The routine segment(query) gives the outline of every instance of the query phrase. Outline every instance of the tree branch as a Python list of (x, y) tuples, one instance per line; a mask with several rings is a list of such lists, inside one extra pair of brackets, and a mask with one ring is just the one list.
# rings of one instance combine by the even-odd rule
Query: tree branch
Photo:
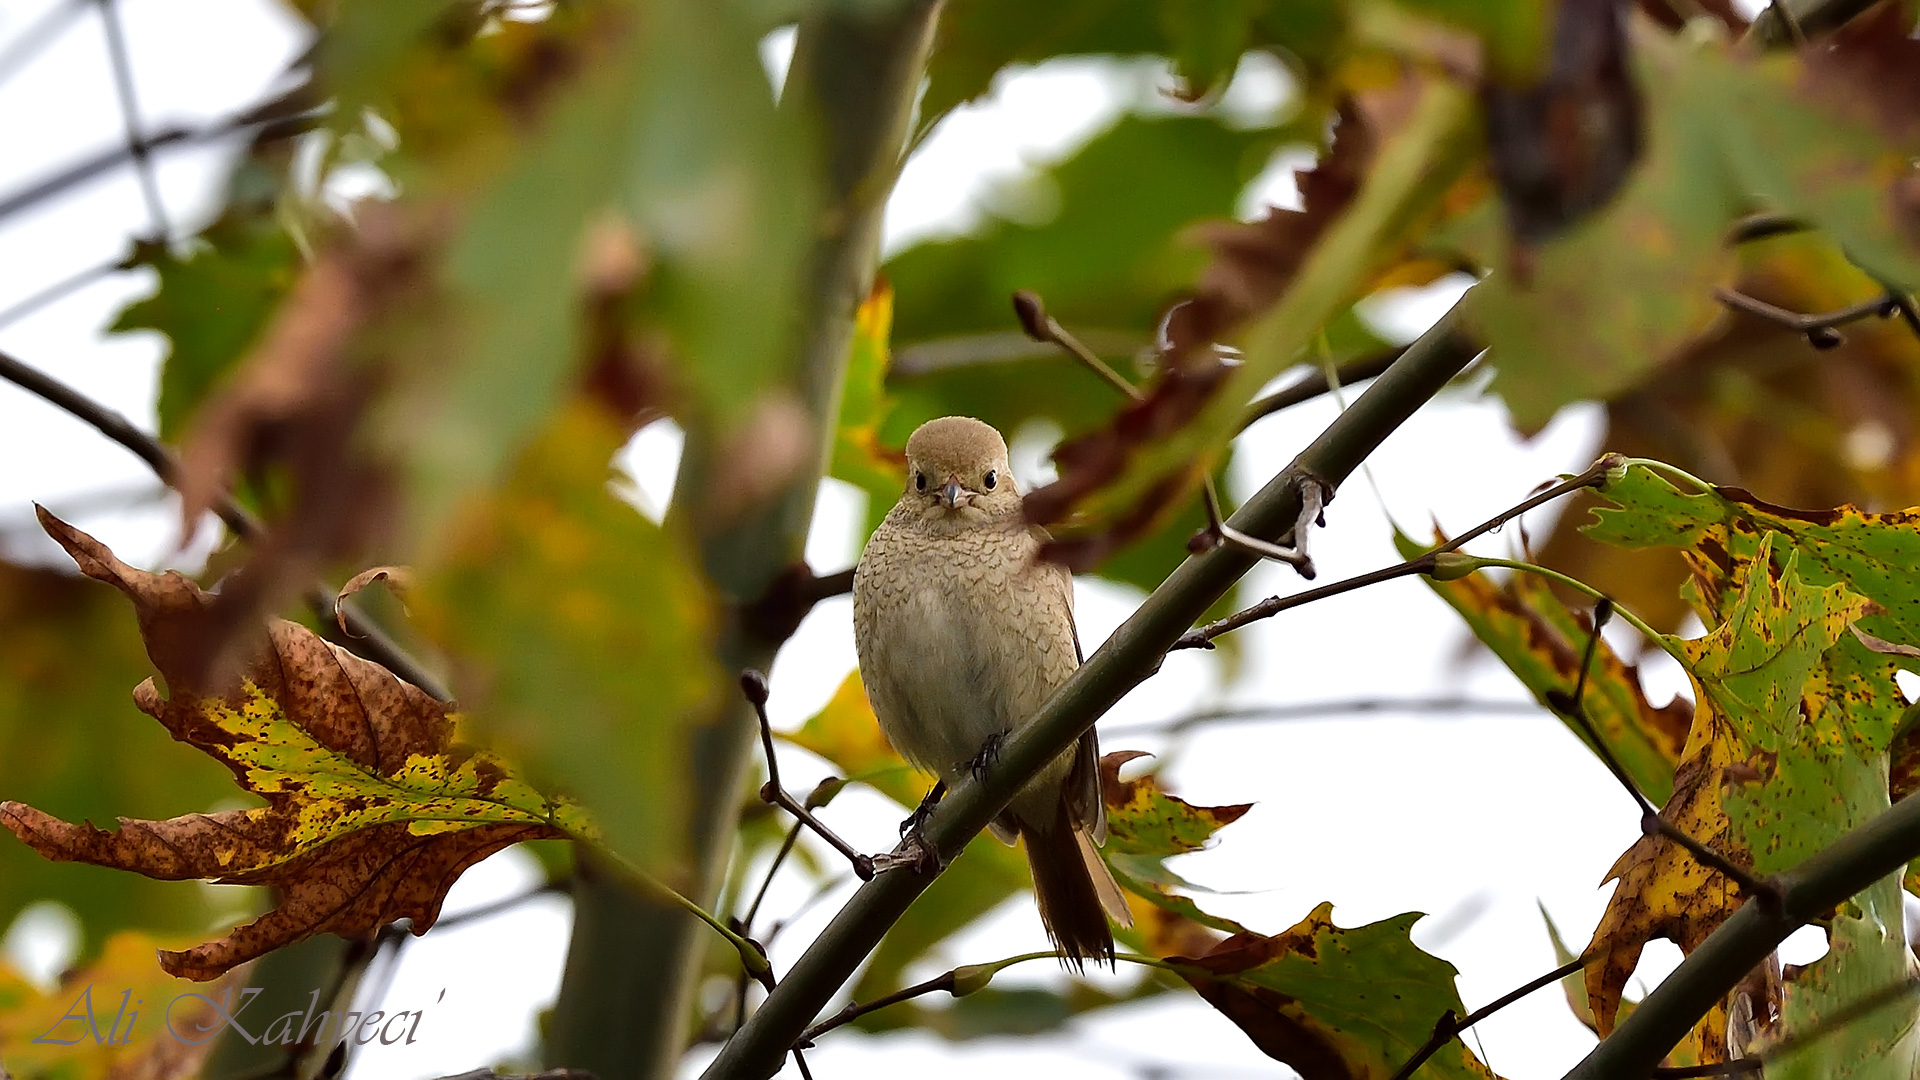
[[(0, 378), (26, 389), (92, 427), (142, 460), (164, 483), (177, 488), (178, 461), (169, 449), (120, 413), (105, 406), (72, 387), (4, 352), (0, 352)], [(337, 598), (336, 589), (317, 581), (306, 593), (307, 603), (316, 616), (320, 633), (346, 650), (380, 663), (392, 673), (442, 701), (451, 700), (451, 693), (388, 635), (349, 602), (340, 606), (339, 626), (333, 613)], [(264, 534), (264, 524), (224, 492), (213, 506), (217, 517), (241, 539), (252, 541)]]
[(1468, 1015), (1465, 1019), (1456, 1019), (1450, 1009), (1443, 1013), (1426, 1042), (1393, 1075), (1392, 1080), (1407, 1080), (1423, 1064), (1456, 1036), (1502, 1009), (1567, 976), (1581, 970), (1600, 954), (1590, 954), (1576, 959), (1532, 980)]
[[(968, 779), (956, 786), (928, 820), (924, 835), (944, 859), (953, 859), (1028, 778), (1070, 745), (1117, 701), (1151, 673), (1181, 634), (1258, 561), (1236, 547), (1222, 546), (1184, 561), (1003, 747), (998, 766), (982, 782)], [(888, 872), (863, 885), (703, 1074), (709, 1078), (770, 1077), (816, 1015), (912, 902), (934, 880), (931, 874)], [(1292, 467), (1257, 493), (1231, 519), (1236, 528), (1253, 536), (1272, 536), (1293, 525), (1300, 508), (1300, 491), (1293, 478), (1304, 470), (1336, 486), (1413, 413), (1440, 391), (1476, 354), (1452, 334), (1452, 319), (1443, 319), (1382, 375), (1296, 459)]]
[(1704, 1015), (1792, 932), (1920, 856), (1920, 799), (1907, 798), (1793, 869), (1772, 879), (1779, 890), (1779, 903), (1745, 903), (1701, 944), (1566, 1076), (1566, 1080), (1609, 1080), (1646, 1076)]

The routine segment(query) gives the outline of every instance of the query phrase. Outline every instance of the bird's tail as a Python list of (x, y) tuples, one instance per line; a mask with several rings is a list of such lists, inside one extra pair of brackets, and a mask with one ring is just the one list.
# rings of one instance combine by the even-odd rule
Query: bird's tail
[(1071, 821), (1064, 799), (1049, 828), (1038, 829), (1021, 820), (1019, 826), (1034, 882), (1040, 917), (1065, 965), (1079, 970), (1085, 961), (1111, 965), (1115, 947), (1108, 921), (1109, 915), (1123, 926), (1131, 926), (1132, 918), (1120, 889), (1098, 853), (1087, 826)]

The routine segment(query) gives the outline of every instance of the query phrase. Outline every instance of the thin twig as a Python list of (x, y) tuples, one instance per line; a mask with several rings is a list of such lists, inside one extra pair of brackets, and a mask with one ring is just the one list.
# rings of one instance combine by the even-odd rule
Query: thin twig
[(739, 681), (742, 691), (755, 710), (759, 723), (769, 776), (768, 782), (761, 788), (760, 797), (763, 801), (779, 806), (815, 832), (849, 860), (856, 874), (864, 881), (871, 880), (875, 872), (875, 864), (872, 857), (859, 851), (818, 820), (804, 804), (786, 792), (780, 781), (771, 726), (766, 711), (768, 687), (765, 675), (756, 670), (749, 669), (742, 672)]
[(438, 919), (427, 933), (432, 933), (488, 919), (507, 912), (547, 895), (569, 893), (572, 886), (571, 877), (562, 876), (545, 882), (535, 887), (514, 895)]
[(1549, 691), (1545, 696), (1551, 706), (1574, 722), (1621, 786), (1635, 802), (1641, 812), (1640, 825), (1644, 835), (1665, 837), (1687, 851), (1701, 864), (1724, 875), (1747, 895), (1772, 903), (1779, 903), (1781, 891), (1778, 885), (1757, 877), (1665, 820), (1633, 782), (1620, 762), (1600, 736), (1584, 707), (1584, 693), (1604, 627), (1618, 609), (1610, 597), (1601, 595), (1596, 603), (1592, 618), (1593, 626), (1573, 692)]
[(1035, 341), (1054, 344), (1062, 348), (1118, 392), (1136, 402), (1144, 400), (1144, 393), (1113, 369), (1048, 314), (1040, 297), (1031, 291), (1022, 289), (1012, 293), (1012, 304), (1024, 331)]
[(1103, 727), (1103, 735), (1178, 734), (1208, 726), (1242, 723), (1316, 720), (1338, 715), (1416, 713), (1438, 714), (1455, 713), (1478, 713), (1536, 715), (1541, 709), (1536, 702), (1470, 698), (1454, 696), (1429, 698), (1367, 698), (1292, 705), (1261, 705), (1212, 709), (1165, 720)]
[(1427, 1041), (1394, 1074), (1391, 1080), (1407, 1080), (1423, 1064), (1455, 1037), (1493, 1014), (1543, 988), (1581, 970), (1604, 953), (1594, 952), (1576, 959), (1532, 980), (1468, 1015), (1465, 1019), (1456, 1019), (1450, 1008), (1437, 1020)]
[(809, 1046), (820, 1036), (863, 1016), (898, 1003), (931, 993), (942, 991), (953, 992), (957, 972), (949, 970), (940, 975), (864, 1003), (849, 1003), (832, 1016), (811, 1026), (805, 1031), (797, 1045), (802, 1047)]
[(1844, 340), (1836, 328), (1869, 318), (1887, 319), (1900, 312), (1904, 298), (1891, 290), (1879, 297), (1832, 311), (1815, 314), (1797, 313), (1723, 286), (1715, 289), (1715, 297), (1723, 305), (1779, 325), (1807, 337), (1810, 344), (1816, 348), (1827, 349), (1840, 345)]
[(323, 113), (307, 105), (304, 88), (201, 127), (171, 126), (126, 144), (104, 151), (0, 199), (0, 221), (5, 219), (109, 171), (141, 155), (150, 155), (159, 149), (217, 141), (250, 128), (256, 128), (255, 140), (283, 138), (302, 133), (317, 125)]
[(44, 287), (4, 309), (0, 309), (0, 328), (7, 326), (30, 314), (111, 273), (129, 268), (131, 260), (123, 257), (85, 269)]
[(1433, 572), (1435, 555), (1456, 550), (1468, 542), (1500, 527), (1511, 519), (1571, 492), (1600, 484), (1624, 460), (1618, 455), (1608, 453), (1582, 473), (1553, 485), (1427, 552), (1394, 566), (1387, 567), (1297, 594), (1269, 597), (1241, 611), (1189, 631), (1176, 641), (1168, 651), (1196, 648), (1212, 648), (1213, 640), (1224, 634), (1298, 606), (1363, 587), (1402, 577)]
[(154, 234), (163, 242), (171, 233), (151, 154), (141, 143), (139, 110), (129, 51), (116, 0), (96, 0), (105, 31), (118, 102), (126, 133), (126, 148), (133, 161)]
[[(1256, 399), (1248, 405), (1240, 423), (1241, 430), (1270, 415), (1329, 393), (1335, 384), (1328, 379), (1324, 368), (1309, 368), (1304, 376), (1290, 384)], [(1344, 387), (1378, 376), (1399, 358), (1405, 347), (1398, 347), (1348, 361), (1335, 367), (1333, 372), (1339, 386)]]
[[(119, 412), (105, 406), (81, 392), (6, 353), (0, 351), (0, 380), (14, 383), (81, 420), (142, 460), (164, 482), (176, 488), (180, 465), (170, 450)], [(442, 701), (451, 701), (451, 694), (434, 676), (352, 605), (343, 606), (345, 631), (337, 633), (330, 613), (336, 603), (336, 591), (321, 581), (306, 591), (307, 602), (317, 615), (320, 631), (343, 648), (378, 662), (398, 677)], [(214, 503), (214, 512), (240, 538), (251, 541), (264, 534), (265, 525), (224, 492)]]
[(4, 50), (0, 50), (0, 83), (4, 83), (20, 70), (26, 62), (41, 50), (53, 36), (77, 15), (89, 0), (65, 0), (42, 14), (38, 20), (14, 37)]
[(754, 898), (745, 914), (740, 920), (742, 926), (750, 929), (777, 873), (796, 845), (799, 834), (806, 825), (802, 820), (796, 820), (788, 832), (782, 845), (768, 867)]

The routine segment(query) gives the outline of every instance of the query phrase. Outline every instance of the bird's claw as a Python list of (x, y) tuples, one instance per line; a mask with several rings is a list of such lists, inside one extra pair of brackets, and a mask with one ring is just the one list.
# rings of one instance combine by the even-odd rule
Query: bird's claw
[(899, 835), (904, 838), (909, 832), (921, 830), (946, 792), (946, 785), (943, 780), (937, 782), (928, 792), (916, 809), (906, 818), (902, 820), (899, 826)]
[(991, 770), (998, 762), (1002, 747), (1007, 737), (1007, 732), (1001, 731), (989, 735), (976, 754), (967, 764), (967, 769), (976, 783), (984, 781)]

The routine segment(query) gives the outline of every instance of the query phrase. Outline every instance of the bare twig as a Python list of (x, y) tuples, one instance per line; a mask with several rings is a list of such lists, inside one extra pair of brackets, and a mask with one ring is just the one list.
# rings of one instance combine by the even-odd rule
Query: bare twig
[(46, 11), (31, 25), (17, 34), (4, 50), (0, 50), (0, 83), (4, 83), (15, 74), (79, 13), (89, 0), (64, 0)]
[(44, 287), (0, 311), (0, 328), (7, 326), (32, 313), (113, 272), (129, 268), (132, 260), (123, 257), (82, 270)]
[(1213, 640), (1224, 634), (1287, 610), (1356, 589), (1401, 577), (1434, 572), (1436, 555), (1456, 550), (1474, 539), (1498, 528), (1511, 519), (1571, 492), (1600, 484), (1623, 460), (1618, 454), (1605, 455), (1582, 473), (1553, 485), (1437, 547), (1402, 563), (1292, 595), (1269, 597), (1243, 610), (1187, 632), (1170, 647), (1169, 651), (1196, 648), (1212, 648)]
[(834, 1015), (811, 1026), (803, 1034), (796, 1046), (802, 1047), (811, 1046), (818, 1037), (865, 1015), (904, 1001), (936, 992), (951, 992), (955, 989), (956, 971), (948, 970), (940, 975), (864, 1003), (850, 1002)]
[(1640, 825), (1644, 835), (1666, 837), (1687, 851), (1701, 864), (1724, 875), (1747, 895), (1777, 904), (1780, 898), (1780, 888), (1740, 867), (1664, 819), (1632, 781), (1623, 766), (1600, 736), (1584, 708), (1584, 693), (1603, 629), (1616, 610), (1614, 602), (1603, 594), (1596, 604), (1592, 617), (1593, 627), (1572, 693), (1549, 691), (1545, 696), (1550, 706), (1574, 722), (1621, 786), (1635, 802), (1641, 812)]
[(86, 159), (0, 199), (1, 221), (137, 158), (167, 147), (214, 142), (251, 128), (256, 140), (284, 138), (312, 129), (323, 113), (307, 104), (305, 87), (215, 122), (201, 127), (170, 126)]
[(1541, 710), (1536, 702), (1470, 698), (1454, 696), (1429, 698), (1368, 698), (1289, 705), (1259, 705), (1210, 709), (1167, 720), (1103, 727), (1103, 735), (1178, 734), (1208, 726), (1248, 723), (1314, 720), (1343, 715), (1417, 713), (1436, 714), (1463, 713), (1533, 715)]
[(1890, 291), (1880, 297), (1828, 312), (1813, 314), (1804, 314), (1785, 309), (1729, 288), (1715, 289), (1715, 298), (1725, 306), (1774, 323), (1806, 336), (1810, 345), (1818, 349), (1830, 349), (1843, 343), (1844, 339), (1836, 328), (1869, 318), (1887, 319), (1899, 313), (1911, 302), (1896, 292)]
[(1048, 314), (1040, 297), (1034, 292), (1022, 289), (1012, 293), (1012, 304), (1023, 329), (1032, 340), (1058, 345), (1118, 392), (1136, 402), (1144, 399), (1144, 393), (1113, 369)]
[(1581, 970), (1603, 953), (1594, 952), (1576, 959), (1532, 980), (1461, 1019), (1456, 1018), (1450, 1008), (1437, 1020), (1427, 1041), (1394, 1074), (1391, 1080), (1406, 1080), (1436, 1053), (1455, 1037), (1493, 1014), (1543, 988)]
[(764, 801), (779, 806), (826, 841), (849, 860), (856, 874), (864, 881), (871, 880), (875, 872), (874, 859), (855, 848), (818, 820), (804, 804), (786, 792), (780, 781), (771, 727), (766, 711), (768, 685), (765, 676), (757, 670), (749, 669), (742, 672), (739, 680), (742, 691), (753, 707), (758, 719), (770, 778), (760, 791), (760, 798)]
[[(6, 353), (0, 351), (0, 380), (14, 383), (81, 420), (139, 458), (167, 485), (176, 487), (180, 465), (171, 451), (120, 413), (105, 406), (77, 390)], [(345, 632), (336, 632), (331, 615), (337, 591), (324, 583), (317, 583), (305, 593), (308, 604), (317, 615), (320, 631), (343, 648), (374, 660), (399, 677), (440, 700), (451, 700), (451, 695), (435, 677), (394, 642), (383, 630), (350, 605), (343, 607)], [(237, 536), (251, 541), (264, 534), (264, 524), (224, 492), (216, 501), (214, 511)]]
[(170, 234), (168, 218), (158, 185), (151, 153), (141, 142), (139, 109), (128, 48), (116, 0), (97, 0), (106, 35), (116, 91), (126, 133), (126, 148), (134, 163), (142, 194), (147, 206), (154, 235), (164, 241)]

